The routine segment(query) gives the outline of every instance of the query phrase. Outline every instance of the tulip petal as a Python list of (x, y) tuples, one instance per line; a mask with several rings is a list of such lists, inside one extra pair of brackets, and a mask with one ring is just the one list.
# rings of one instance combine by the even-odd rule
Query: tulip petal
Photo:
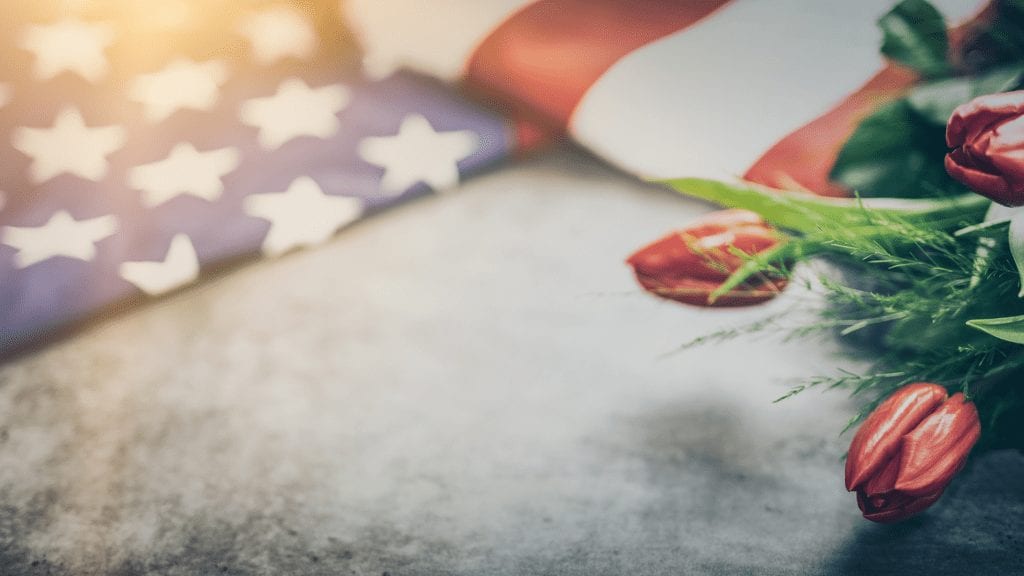
[(993, 131), (986, 154), (992, 165), (1009, 181), (1014, 184), (1014, 188), (1019, 190), (1024, 180), (1024, 115), (1005, 122)]
[(739, 285), (712, 303), (709, 297), (746, 261), (741, 254), (756, 254), (770, 249), (783, 240), (783, 236), (766, 224), (758, 214), (747, 210), (731, 209), (705, 215), (684, 229), (670, 234), (640, 249), (626, 260), (632, 266), (639, 282), (645, 289), (661, 297), (689, 304), (705, 306), (738, 306), (760, 303), (777, 295), (787, 284), (787, 279), (761, 276)]
[(902, 437), (912, 430), (945, 401), (947, 393), (944, 387), (930, 383), (915, 383), (900, 388), (873, 411), (857, 431), (851, 443), (846, 463), (846, 489), (852, 491), (859, 488), (880, 470), (899, 450)]
[(1024, 91), (1015, 91), (981, 96), (956, 108), (949, 120), (946, 133), (947, 143), (953, 150), (945, 158), (945, 167), (950, 176), (977, 192), (1002, 204), (1012, 206), (1024, 205)]
[(891, 493), (889, 498), (879, 505), (874, 502), (861, 491), (857, 492), (858, 505), (862, 512), (865, 519), (880, 523), (893, 523), (907, 519), (922, 512), (933, 504), (941, 497), (943, 490), (939, 490), (934, 493), (919, 497), (912, 497), (896, 492)]
[(957, 149), (946, 155), (944, 162), (945, 169), (950, 176), (976, 192), (1002, 204), (1010, 206), (1024, 204), (1024, 197), (1017, 198), (1013, 193), (1009, 184), (1004, 178), (998, 175), (980, 170), (972, 165), (970, 159), (961, 149)]
[(864, 492), (866, 496), (871, 497), (883, 495), (894, 490), (899, 470), (899, 457), (888, 458), (886, 463), (881, 467), (879, 471), (870, 478), (859, 491)]
[(980, 133), (1001, 120), (1024, 114), (1024, 91), (1016, 91), (991, 94), (978, 97), (956, 108), (949, 120), (946, 133), (947, 143), (950, 148), (956, 148), (973, 139)]
[(768, 300), (778, 295), (788, 283), (786, 279), (772, 279), (753, 284), (742, 285), (726, 294), (713, 303), (709, 303), (709, 297), (721, 284), (721, 280), (709, 280), (694, 278), (684, 278), (669, 282), (637, 273), (637, 280), (647, 290), (661, 297), (687, 304), (700, 306), (731, 307), (757, 304)]
[(630, 256), (626, 261), (639, 274), (655, 277), (671, 272), (690, 266), (691, 255), (686, 243), (678, 233), (672, 233), (640, 249)]
[(900, 456), (900, 469), (895, 486), (896, 490), (912, 495), (925, 495), (944, 488), (965, 463), (971, 449), (980, 437), (981, 429), (977, 410), (973, 403), (966, 401), (962, 393), (957, 393), (951, 397), (910, 432), (904, 436)]

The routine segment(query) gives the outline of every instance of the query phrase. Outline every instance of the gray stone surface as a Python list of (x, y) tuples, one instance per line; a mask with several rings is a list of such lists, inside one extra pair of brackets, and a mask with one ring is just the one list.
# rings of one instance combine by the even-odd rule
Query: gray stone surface
[(794, 289), (770, 306), (743, 311), (704, 311), (658, 301), (639, 292), (621, 261), (632, 249), (708, 208), (622, 176), (571, 150), (476, 179), (451, 196), (425, 198), (361, 223), (322, 248), (240, 268), (174, 296), (95, 323), (67, 339), (0, 365), (0, 575), (366, 574), (370, 575), (681, 574), (1020, 574), (1024, 553), (1024, 459), (1016, 452), (994, 452), (972, 464), (932, 512), (896, 528), (865, 523), (842, 485), (843, 423), (853, 408), (841, 394), (808, 393), (775, 406), (770, 403), (796, 378), (854, 366), (830, 344), (749, 339), (665, 356), (688, 338), (797, 304), (809, 295)]

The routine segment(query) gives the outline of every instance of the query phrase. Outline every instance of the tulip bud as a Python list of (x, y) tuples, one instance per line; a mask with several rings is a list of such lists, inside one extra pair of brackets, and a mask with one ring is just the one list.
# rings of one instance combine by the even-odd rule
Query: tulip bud
[(846, 461), (846, 486), (848, 491), (856, 491), (858, 504), (866, 519), (878, 522), (893, 522), (905, 519), (922, 511), (937, 501), (952, 478), (963, 466), (971, 449), (980, 437), (980, 422), (976, 408), (960, 392), (948, 398), (945, 388), (931, 383), (914, 383), (901, 388), (882, 403), (871, 413), (854, 436)]
[(954, 149), (945, 157), (945, 167), (950, 176), (977, 192), (1001, 204), (1012, 206), (1024, 205), (1024, 91), (984, 95), (956, 108), (948, 122), (946, 136), (948, 146)]
[(784, 288), (787, 282), (785, 278), (758, 276), (741, 284), (710, 304), (709, 297), (725, 280), (743, 264), (744, 258), (732, 252), (733, 248), (747, 254), (755, 254), (770, 249), (782, 241), (782, 236), (763, 221), (756, 213), (745, 210), (733, 209), (711, 213), (681, 230), (670, 234), (639, 250), (626, 260), (632, 266), (639, 282), (646, 290), (661, 297), (689, 304), (708, 306), (735, 306), (759, 303), (772, 298)]

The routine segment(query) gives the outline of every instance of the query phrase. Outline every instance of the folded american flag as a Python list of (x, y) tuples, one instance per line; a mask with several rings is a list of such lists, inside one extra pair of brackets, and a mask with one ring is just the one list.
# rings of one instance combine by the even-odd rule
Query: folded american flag
[(370, 80), (358, 71), (358, 54), (346, 34), (337, 3), (152, 0), (108, 1), (19, 0), (5, 3), (0, 38), (0, 200), (0, 353), (100, 309), (142, 295), (160, 295), (195, 281), (205, 266), (254, 254), (276, 255), (323, 241), (339, 229), (373, 211), (426, 191), (451, 188), (463, 177), (507, 156), (517, 145), (511, 122), (459, 97), (438, 82), (404, 72)]
[[(892, 1), (828, 2), (785, 0), (351, 0), (342, 3), (197, 0), (14, 0), (0, 23), (0, 183), (0, 353), (115, 303), (143, 295), (160, 295), (195, 281), (204, 267), (250, 255), (275, 255), (323, 241), (348, 223), (407, 197), (453, 186), (463, 178), (536, 141), (542, 124), (566, 132), (593, 152), (642, 177), (742, 177), (769, 185), (843, 195), (826, 177), (840, 144), (867, 111), (913, 84), (913, 74), (879, 60), (876, 22)], [(980, 1), (937, 1), (952, 22), (973, 14)], [(361, 72), (345, 24), (353, 28), (363, 47)], [(466, 98), (443, 84), (459, 84), (475, 98)]]

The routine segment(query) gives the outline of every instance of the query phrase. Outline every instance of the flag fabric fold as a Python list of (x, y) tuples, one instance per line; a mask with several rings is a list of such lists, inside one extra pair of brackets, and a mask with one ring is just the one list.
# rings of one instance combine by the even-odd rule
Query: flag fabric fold
[[(857, 2), (808, 2), (801, 0), (640, 0), (488, 0), (423, 3), (412, 0), (352, 0), (346, 4), (353, 29), (367, 50), (366, 60), (381, 70), (410, 66), (504, 101), (511, 110), (531, 112), (566, 131), (578, 142), (619, 167), (643, 177), (745, 178), (771, 186), (805, 188), (820, 194), (845, 194), (826, 177), (840, 146), (860, 118), (881, 102), (899, 95), (915, 81), (914, 74), (884, 62), (877, 53), (882, 37), (876, 23), (894, 4), (893, 0), (864, 0)], [(984, 1), (940, 0), (935, 3), (954, 25), (976, 14)], [(475, 14), (452, 35), (445, 25), (463, 7)], [(394, 35), (392, 29), (415, 29), (414, 36)], [(441, 12), (442, 18), (427, 18), (429, 12)]]

